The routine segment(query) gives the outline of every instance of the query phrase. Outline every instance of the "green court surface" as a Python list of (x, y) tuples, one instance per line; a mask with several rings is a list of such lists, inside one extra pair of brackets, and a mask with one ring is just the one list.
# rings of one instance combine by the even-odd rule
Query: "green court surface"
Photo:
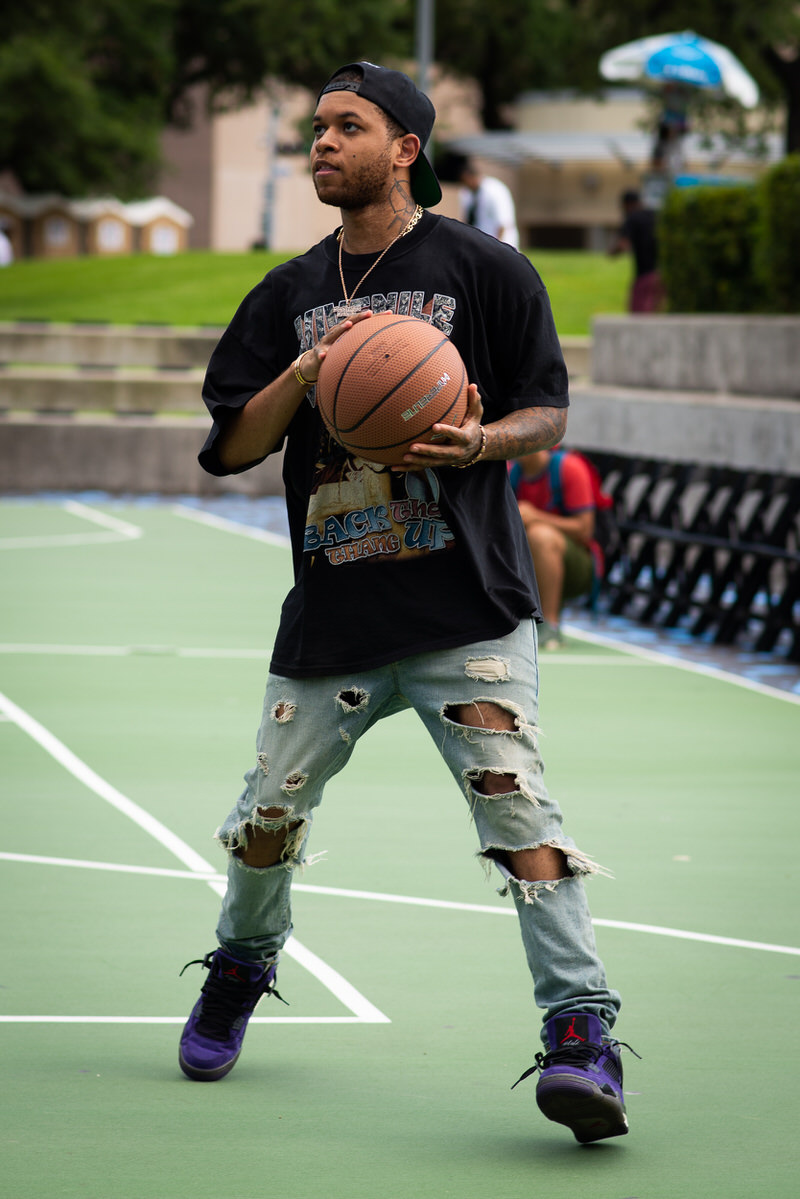
[(797, 872), (800, 711), (796, 698), (583, 636), (542, 660), (540, 720), (548, 780), (579, 846), (614, 873), (587, 882), (600, 951), (625, 1003), (616, 1032), (642, 1056), (624, 1055), (630, 1136), (583, 1147), (535, 1108), (535, 1079), (510, 1089), (538, 1049), (538, 1020), (512, 905), (480, 868), (467, 807), (419, 722), (408, 712), (381, 723), (357, 748), (351, 765), (328, 788), (310, 848), (323, 856), (299, 878), (294, 901), (296, 935), (281, 963), (279, 986), (290, 1007), (269, 1000), (259, 1007), (237, 1069), (216, 1085), (191, 1083), (177, 1068), (177, 1038), (204, 976), (198, 966), (180, 969), (212, 948), (225, 857), (212, 839), (251, 762), (272, 636), (290, 574), (290, 553), (279, 539), (212, 522), (182, 505), (111, 502), (0, 502), (0, 789), (3, 817), (0, 869), (4, 945), (0, 1005), (3, 1074), (0, 1146), (4, 1194), (11, 1199), (151, 1199), (284, 1196), (288, 1199), (524, 1199), (533, 1194), (553, 1199), (789, 1199), (797, 1194), (798, 1024), (800, 973)]

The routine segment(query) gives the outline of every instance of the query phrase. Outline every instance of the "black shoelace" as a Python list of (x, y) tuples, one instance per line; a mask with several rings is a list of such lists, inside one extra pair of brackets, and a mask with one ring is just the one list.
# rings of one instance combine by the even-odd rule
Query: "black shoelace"
[[(573, 1065), (581, 1067), (596, 1063), (607, 1047), (603, 1044), (594, 1044), (588, 1043), (562, 1046), (544, 1053), (540, 1052), (535, 1055), (535, 1064), (523, 1073), (517, 1081), (512, 1085), (512, 1089), (536, 1072), (543, 1070), (553, 1065)], [(641, 1060), (641, 1056), (626, 1043), (617, 1041), (610, 1041), (607, 1045), (614, 1049), (623, 1048), (628, 1050)]]
[(181, 971), (180, 976), (189, 966), (198, 964), (211, 971), (200, 991), (203, 997), (202, 1010), (196, 1026), (200, 1032), (214, 1039), (225, 1039), (237, 1020), (251, 1012), (262, 995), (274, 996), (288, 1006), (287, 1002), (272, 984), (264, 985), (263, 976), (250, 984), (238, 978), (225, 977), (213, 971), (213, 951), (203, 958), (187, 963)]

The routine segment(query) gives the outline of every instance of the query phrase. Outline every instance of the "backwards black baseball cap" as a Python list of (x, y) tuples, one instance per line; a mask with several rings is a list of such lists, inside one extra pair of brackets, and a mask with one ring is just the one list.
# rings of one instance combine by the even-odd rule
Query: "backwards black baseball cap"
[[(423, 152), (431, 133), (436, 114), (432, 102), (404, 73), (364, 61), (340, 67), (320, 91), (318, 101), (324, 94), (335, 91), (352, 91), (381, 108), (406, 131), (418, 137), (421, 144), (420, 152), (409, 170), (412, 194), (417, 203), (426, 208), (437, 205), (442, 197), (441, 188), (431, 165)], [(351, 73), (358, 73), (361, 78), (340, 78)]]

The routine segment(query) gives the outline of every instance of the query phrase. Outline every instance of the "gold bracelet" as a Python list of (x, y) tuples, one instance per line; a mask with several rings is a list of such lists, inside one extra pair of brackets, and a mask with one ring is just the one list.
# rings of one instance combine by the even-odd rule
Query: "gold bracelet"
[(476, 454), (466, 462), (457, 465), (457, 469), (465, 469), (474, 465), (484, 456), (487, 448), (487, 435), (486, 430), (481, 424), (480, 428), (481, 434), (481, 444)]
[(315, 384), (316, 380), (308, 380), (303, 377), (300, 368), (300, 363), (306, 351), (303, 351), (294, 362), (293, 367), (295, 376), (299, 384), (307, 389)]

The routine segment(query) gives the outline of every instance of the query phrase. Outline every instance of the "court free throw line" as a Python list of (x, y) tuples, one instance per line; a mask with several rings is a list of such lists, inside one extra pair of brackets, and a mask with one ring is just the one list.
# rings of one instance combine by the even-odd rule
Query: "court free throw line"
[[(166, 655), (190, 659), (247, 659), (267, 662), (270, 655), (270, 648), (266, 646), (259, 648), (184, 647), (154, 644), (126, 645), (90, 645), (89, 644), (19, 643), (0, 643), (0, 654), (7, 655), (114, 657), (145, 655)], [(648, 662), (642, 659), (622, 654), (570, 654), (548, 655), (546, 665), (565, 666), (642, 667), (664, 664)]]
[[(293, 883), (293, 891), (333, 897), (493, 915), (516, 916), (516, 909), (510, 906), (486, 905), (298, 883)], [(215, 883), (224, 890), (226, 876), (213, 872), (206, 875), (174, 869), (140, 866), (5, 852), (0, 852), (0, 860), (24, 863), (78, 868)], [(732, 947), (800, 956), (800, 947), (790, 946), (722, 936), (647, 924), (599, 918), (593, 918), (593, 923), (597, 926)]]

